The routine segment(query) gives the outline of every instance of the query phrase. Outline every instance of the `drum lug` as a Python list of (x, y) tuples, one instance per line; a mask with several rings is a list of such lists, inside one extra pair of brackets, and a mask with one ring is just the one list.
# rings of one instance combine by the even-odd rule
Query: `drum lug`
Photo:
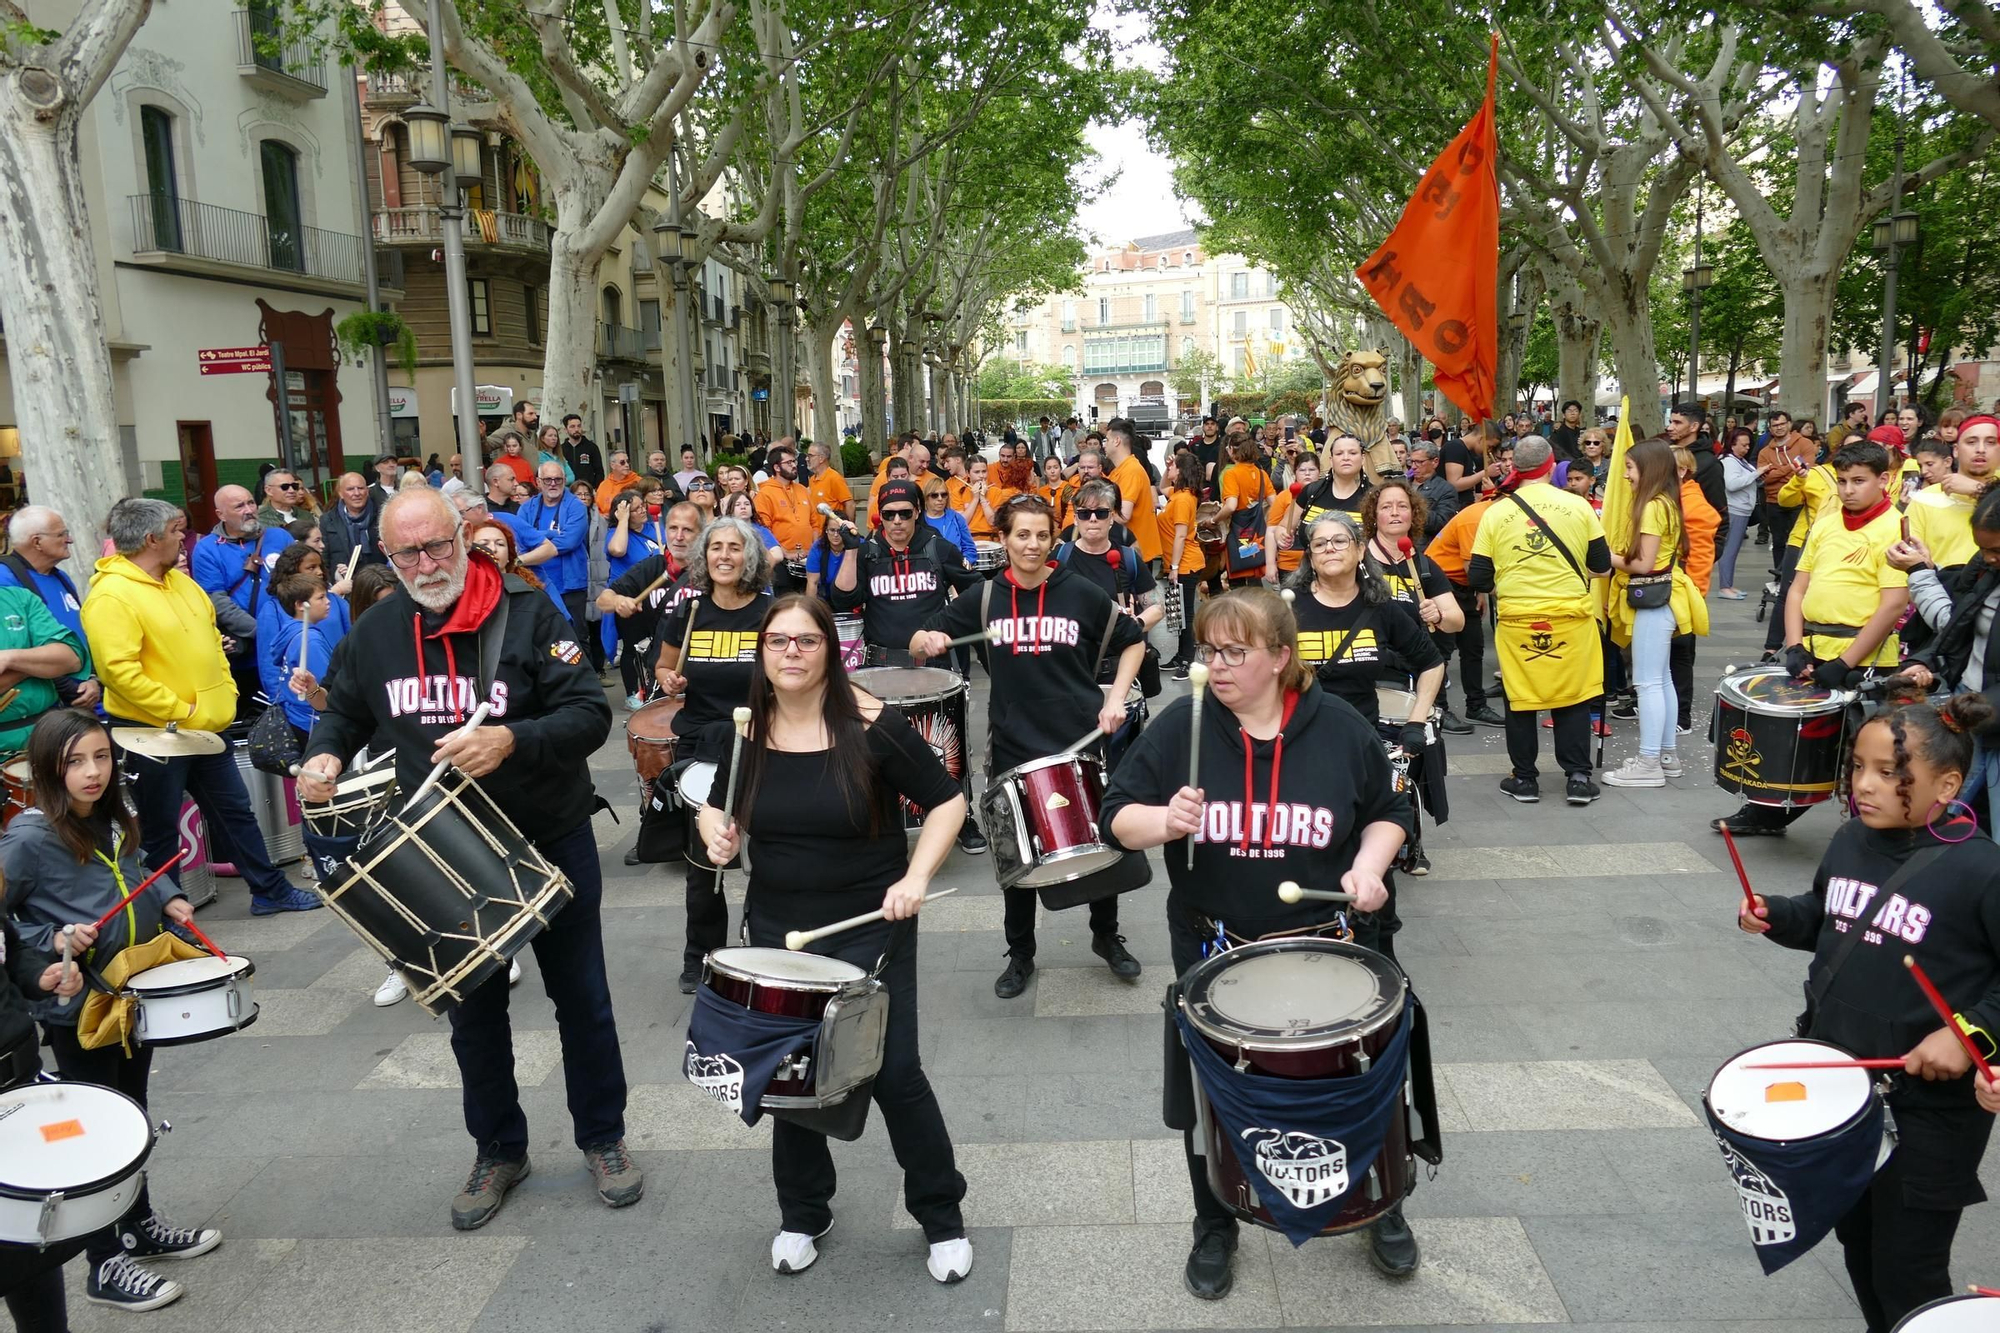
[(1372, 1058), (1364, 1051), (1356, 1051), (1355, 1060), (1358, 1067), (1358, 1073), (1365, 1075), (1372, 1066)]
[(226, 1011), (233, 1024), (240, 1027), (240, 1022), (242, 1009), (241, 1002), (241, 993), (233, 982), (226, 988), (225, 997)]
[(44, 1197), (37, 1224), (37, 1232), (40, 1247), (45, 1249), (50, 1242), (50, 1237), (55, 1221), (55, 1213), (66, 1198), (65, 1192), (57, 1190)]
[(796, 1052), (780, 1062), (778, 1076), (785, 1079), (804, 1082), (809, 1074), (812, 1063), (812, 1056), (805, 1052)]
[(153, 1137), (156, 1141), (165, 1135), (173, 1132), (173, 1126), (171, 1122), (166, 1120), (161, 1120), (155, 1128)]

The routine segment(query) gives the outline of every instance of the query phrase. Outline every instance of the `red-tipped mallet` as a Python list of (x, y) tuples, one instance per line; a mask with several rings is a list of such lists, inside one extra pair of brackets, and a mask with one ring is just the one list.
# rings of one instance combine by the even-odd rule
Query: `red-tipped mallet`
[(1725, 824), (1720, 829), (1727, 850), (1741, 885), (1748, 910), (1754, 918), (1756, 914), (1756, 898), (1733, 838)]
[(1994, 1073), (1969, 1036), (1958, 1024), (1953, 1010), (1914, 957), (1906, 954), (1903, 961), (1927, 997), (1945, 1027), (1955, 1035), (1971, 1059), (1972, 1064), (1989, 1083), (1994, 1081)]
[(128, 904), (153, 884), (187, 855), (187, 849), (183, 848), (143, 881), (96, 921), (93, 926), (100, 929)]

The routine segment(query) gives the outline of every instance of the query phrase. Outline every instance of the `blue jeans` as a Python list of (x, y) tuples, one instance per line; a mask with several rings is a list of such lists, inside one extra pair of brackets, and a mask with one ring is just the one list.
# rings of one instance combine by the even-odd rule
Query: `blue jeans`
[(1731, 513), (1728, 517), (1728, 524), (1724, 547), (1717, 563), (1720, 588), (1733, 588), (1735, 584), (1735, 567), (1738, 553), (1743, 543), (1752, 515)]
[[(271, 899), (289, 892), (292, 886), (272, 863), (249, 802), (249, 796), (231, 750), (219, 754), (155, 759), (127, 751), (125, 758), (147, 866), (163, 866), (179, 849), (179, 817), (184, 798), (192, 798), (200, 809), (212, 842), (226, 848), (254, 895)], [(178, 868), (167, 873), (178, 888), (181, 882)], [(113, 726), (138, 724), (112, 718)]]
[[(588, 822), (557, 838), (535, 840), (538, 850), (570, 878), (575, 896), (531, 942), (546, 991), (555, 1005), (567, 1097), (576, 1146), (587, 1149), (623, 1138), (627, 1089), (608, 984), (601, 929), (602, 880), (596, 844)], [(519, 1100), (508, 1011), (510, 992), (505, 969), (500, 969), (449, 1013), (452, 1049), (462, 1076), (464, 1120), (480, 1151), (509, 1161), (527, 1156), (529, 1128)]]
[(1671, 642), (1677, 625), (1671, 606), (1635, 611), (1631, 648), (1632, 670), (1639, 715), (1640, 755), (1652, 757), (1673, 749), (1678, 702), (1670, 671)]

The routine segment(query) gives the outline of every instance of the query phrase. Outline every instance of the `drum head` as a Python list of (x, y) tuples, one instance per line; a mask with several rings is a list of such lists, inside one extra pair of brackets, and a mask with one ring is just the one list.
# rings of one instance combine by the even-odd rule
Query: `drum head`
[(706, 804), (717, 771), (717, 765), (711, 762), (697, 761), (687, 763), (680, 776), (676, 785), (684, 807), (697, 809)]
[(885, 702), (906, 705), (938, 701), (967, 689), (967, 684), (952, 671), (933, 667), (875, 667), (849, 672), (848, 679), (857, 686)]
[(862, 968), (839, 959), (805, 952), (759, 947), (731, 947), (712, 951), (708, 956), (709, 967), (752, 981), (836, 985), (862, 979), (867, 974)]
[(131, 976), (126, 983), (128, 988), (137, 992), (161, 992), (190, 987), (203, 987), (253, 970), (249, 959), (232, 954), (225, 960), (210, 955), (177, 961), (141, 971)]
[(1323, 1047), (1336, 1039), (1360, 1036), (1395, 1020), (1402, 1010), (1406, 984), (1394, 964), (1371, 950), (1333, 940), (1300, 938), (1245, 945), (1214, 956), (1196, 968), (1183, 993), (1189, 1020), (1201, 1032), (1227, 1044), (1270, 1050)]
[(12, 760), (0, 765), (0, 772), (8, 783), (26, 789), (31, 785), (31, 767), (29, 761), (25, 757)]
[(1991, 1333), (2000, 1327), (2000, 1299), (1967, 1294), (1944, 1297), (1914, 1310), (1896, 1325), (1891, 1333)]
[(28, 1085), (0, 1094), (0, 1190), (38, 1195), (57, 1190), (79, 1192), (89, 1185), (120, 1178), (149, 1153), (153, 1137), (145, 1112), (131, 1099), (107, 1088), (85, 1083), (55, 1082)]
[(1853, 1058), (1848, 1052), (1822, 1041), (1779, 1041), (1750, 1048), (1727, 1061), (1712, 1078), (1704, 1097), (1712, 1113), (1735, 1134), (1773, 1142), (1794, 1142), (1821, 1136), (1841, 1129), (1865, 1109), (1871, 1097), (1871, 1074), (1863, 1069), (1755, 1070), (1745, 1065), (1788, 1062), (1828, 1062)]
[(684, 707), (684, 699), (670, 698), (651, 702), (634, 711), (627, 720), (628, 737), (658, 744), (669, 744), (675, 739), (670, 720)]
[(1779, 665), (1754, 667), (1725, 677), (1718, 687), (1718, 694), (1724, 701), (1747, 711), (1782, 716), (1814, 715), (1839, 710), (1854, 699), (1853, 692), (1827, 690), (1811, 682), (1794, 679)]
[(1375, 689), (1379, 717), (1384, 721), (1401, 723), (1407, 720), (1411, 711), (1415, 707), (1417, 696), (1415, 692), (1392, 686), (1377, 685)]

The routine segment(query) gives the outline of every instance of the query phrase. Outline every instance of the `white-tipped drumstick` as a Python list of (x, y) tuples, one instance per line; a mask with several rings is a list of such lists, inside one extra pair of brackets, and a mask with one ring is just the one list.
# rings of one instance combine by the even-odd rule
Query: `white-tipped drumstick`
[(1280, 596), (1284, 603), (1289, 607), (1295, 601), (1296, 595), (1296, 590), (1288, 587), (1280, 590)]
[[(733, 733), (731, 755), (730, 780), (725, 790), (723, 809), (726, 828), (733, 820), (733, 807), (740, 780), (742, 749), (752, 715), (748, 706), (739, 706), (732, 711)], [(723, 893), (725, 866), (717, 865), (715, 879), (715, 891), (719, 894)]]
[[(71, 965), (72, 947), (71, 927), (65, 924), (58, 933), (61, 938), (61, 968), (59, 985), (67, 981)], [(68, 1007), (73, 996), (59, 997), (58, 1006), (62, 1008)]]
[(346, 582), (350, 580), (362, 553), (362, 548), (358, 545), (350, 555), (349, 559), (341, 568), (340, 582)]
[[(788, 950), (797, 951), (822, 938), (883, 919), (884, 910), (878, 909), (808, 931), (790, 931), (785, 938), (785, 946)], [(926, 903), (955, 893), (959, 890), (955, 887), (927, 894), (920, 902)]]
[[(450, 760), (442, 760), (435, 764), (432, 770), (408, 800), (406, 808), (413, 808), (441, 779), (450, 765)], [(457, 734), (469, 733), (482, 725), (490, 710), (490, 704), (482, 702), (474, 711)]]
[(839, 523), (851, 532), (859, 532), (852, 522), (836, 510), (829, 503), (823, 502), (817, 506), (817, 510), (828, 519)]
[(298, 669), (302, 671), (307, 670), (309, 661), (307, 636), (309, 632), (309, 603), (302, 603), (299, 608), (298, 619), (300, 632)]
[(951, 639), (942, 647), (949, 649), (985, 642), (997, 644), (1002, 640), (1003, 632), (999, 624), (993, 624), (978, 632)]
[(1199, 767), (1199, 749), (1201, 736), (1203, 703), (1210, 673), (1207, 663), (1197, 661), (1189, 667), (1189, 679), (1192, 687), (1191, 696), (1191, 724), (1188, 785), (1197, 791), (1201, 790)]
[(1341, 892), (1307, 889), (1292, 881), (1287, 881), (1278, 886), (1277, 895), (1285, 903), (1296, 903), (1302, 900), (1323, 901), (1344, 904), (1353, 904), (1356, 900), (1354, 895)]

